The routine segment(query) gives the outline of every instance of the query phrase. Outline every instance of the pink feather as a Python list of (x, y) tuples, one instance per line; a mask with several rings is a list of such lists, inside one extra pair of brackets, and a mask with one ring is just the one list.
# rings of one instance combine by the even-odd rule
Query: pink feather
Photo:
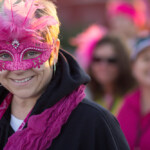
[(35, 0), (30, 0), (29, 2), (25, 2), (21, 1), (21, 2), (13, 6), (13, 10), (15, 15), (15, 22), (18, 24), (16, 25), (25, 26), (29, 24), (29, 20), (33, 17), (34, 14), (37, 9), (38, 8), (39, 8), (38, 6), (34, 5)]
[(2, 12), (0, 12), (0, 21), (1, 19), (0, 26), (0, 40), (7, 40), (5, 41), (11, 40), (15, 38), (18, 38), (31, 37), (35, 36), (39, 39), (41, 39), (36, 32), (36, 30), (42, 30), (47, 26), (49, 26), (54, 25), (58, 23), (52, 16), (45, 16), (37, 19), (33, 21), (32, 19), (34, 16), (35, 11), (38, 9), (43, 9), (43, 6), (39, 5), (36, 0), (27, 0), (17, 3), (16, 4), (17, 0), (4, 0), (4, 3)]
[(32, 23), (33, 25), (32, 24), (32, 29), (36, 30), (44, 28), (47, 26), (51, 26), (59, 23), (53, 18), (55, 17), (49, 16), (43, 16), (45, 17), (41, 17), (41, 18), (37, 20)]
[(37, 8), (37, 6), (36, 8), (34, 4), (35, 0), (26, 0), (25, 6), (26, 6), (27, 9), (28, 7), (28, 11), (24, 21), (23, 25), (27, 23), (25, 22), (29, 19), (28, 18), (32, 17), (32, 16), (36, 10)]
[(4, 8), (3, 6), (4, 11), (8, 16), (12, 21), (13, 19), (13, 7), (12, 9), (13, 5), (13, 3), (17, 0), (5, 0), (4, 3)]

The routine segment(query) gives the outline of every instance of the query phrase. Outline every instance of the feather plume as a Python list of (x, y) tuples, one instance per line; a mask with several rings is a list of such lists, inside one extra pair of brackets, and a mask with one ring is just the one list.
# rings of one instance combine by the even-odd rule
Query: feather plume
[(35, 0), (31, 0), (29, 1), (24, 1), (26, 2), (21, 1), (20, 3), (14, 5), (13, 7), (13, 11), (15, 16), (14, 15), (15, 21), (16, 24), (17, 22), (17, 25), (24, 26), (28, 25), (30, 20), (33, 16), (35, 12), (39, 7), (36, 5), (35, 4)]
[(33, 25), (32, 24), (32, 29), (37, 30), (44, 28), (47, 26), (49, 26), (54, 25), (59, 23), (53, 18), (55, 17), (49, 16), (44, 16), (42, 17), (37, 20), (36, 20), (32, 23)]
[(13, 7), (12, 9), (13, 5), (13, 3), (17, 0), (5, 0), (4, 3), (3, 11), (4, 11), (7, 16), (8, 14), (8, 16), (12, 21), (13, 24)]
[[(39, 4), (38, 4), (37, 0), (28, 0), (17, 2), (17, 0), (4, 0), (4, 4), (1, 12), (0, 13), (0, 21), (1, 19), (0, 26), (0, 40), (7, 40), (5, 41), (16, 39), (20, 39), (25, 37), (29, 37), (38, 36), (38, 35), (36, 32), (36, 30), (43, 30), (46, 26), (50, 26), (54, 25), (58, 23), (52, 16), (46, 16), (39, 18), (33, 20), (35, 12), (38, 9), (43, 9), (43, 6)], [(41, 39), (41, 37), (36, 37), (39, 39)]]

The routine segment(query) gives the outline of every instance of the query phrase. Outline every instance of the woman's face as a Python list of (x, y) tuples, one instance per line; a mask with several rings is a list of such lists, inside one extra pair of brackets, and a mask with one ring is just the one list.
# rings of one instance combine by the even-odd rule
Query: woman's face
[(134, 21), (132, 20), (133, 19), (127, 16), (122, 14), (119, 14), (117, 15), (111, 19), (111, 21), (112, 29), (119, 34), (124, 36), (128, 36), (130, 37), (135, 36), (136, 33), (136, 29)]
[(150, 86), (150, 47), (146, 48), (148, 49), (143, 50), (143, 52), (141, 52), (135, 61), (133, 65), (133, 74), (137, 80), (140, 85), (145, 86)]
[(50, 82), (52, 77), (53, 72), (52, 65), (57, 62), (57, 59), (59, 47), (59, 39), (56, 43), (56, 47), (53, 50), (53, 56), (51, 59), (51, 61), (48, 60), (39, 67), (41, 68), (33, 68), (26, 70), (8, 71), (9, 70), (1, 71), (0, 72), (0, 83), (13, 94), (18, 97), (24, 99), (38, 97), (42, 94), (47, 86)]
[(107, 84), (111, 84), (114, 83), (118, 75), (118, 71), (117, 58), (112, 45), (110, 44), (103, 44), (96, 48), (96, 49), (93, 54), (93, 58), (91, 66), (91, 69), (93, 76), (96, 80), (98, 82), (103, 85)]

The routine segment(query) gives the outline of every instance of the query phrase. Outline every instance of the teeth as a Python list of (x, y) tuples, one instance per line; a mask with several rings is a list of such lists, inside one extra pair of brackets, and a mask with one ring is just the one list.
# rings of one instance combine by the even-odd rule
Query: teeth
[(28, 81), (31, 80), (32, 77), (28, 77), (30, 78), (27, 78), (23, 80), (13, 80), (17, 83), (23, 83)]

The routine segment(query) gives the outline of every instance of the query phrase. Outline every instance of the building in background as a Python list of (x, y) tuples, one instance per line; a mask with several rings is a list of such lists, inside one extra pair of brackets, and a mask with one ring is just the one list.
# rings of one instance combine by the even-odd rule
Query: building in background
[(94, 22), (99, 23), (106, 24), (106, 18), (105, 14), (106, 4), (107, 0), (57, 0), (58, 2), (58, 11), (60, 18), (64, 18), (61, 21), (64, 26), (69, 29), (76, 27), (80, 25), (85, 25), (83, 26), (90, 24)]
[(68, 38), (71, 37), (75, 36), (76, 34), (80, 32), (91, 24), (95, 23), (105, 25), (107, 25), (106, 8), (106, 4), (107, 0), (57, 0), (58, 14), (61, 19), (61, 33), (60, 38), (62, 42), (62, 46), (68, 49), (70, 49), (69, 45), (68, 44)]
[[(62, 47), (67, 49), (68, 51), (71, 47), (71, 49), (73, 48), (68, 45), (68, 40), (70, 37), (74, 37), (77, 34), (82, 31), (90, 25), (95, 23), (108, 27), (108, 21), (109, 19), (106, 12), (108, 0), (55, 0), (53, 1), (57, 1), (56, 4), (58, 8), (58, 14), (61, 19), (61, 31), (60, 38), (62, 42)], [(148, 0), (144, 0), (142, 1), (146, 1), (148, 7), (149, 6), (150, 8), (150, 1)], [(127, 0), (130, 1), (135, 1), (133, 0)], [(146, 14), (150, 14), (149, 12)]]

